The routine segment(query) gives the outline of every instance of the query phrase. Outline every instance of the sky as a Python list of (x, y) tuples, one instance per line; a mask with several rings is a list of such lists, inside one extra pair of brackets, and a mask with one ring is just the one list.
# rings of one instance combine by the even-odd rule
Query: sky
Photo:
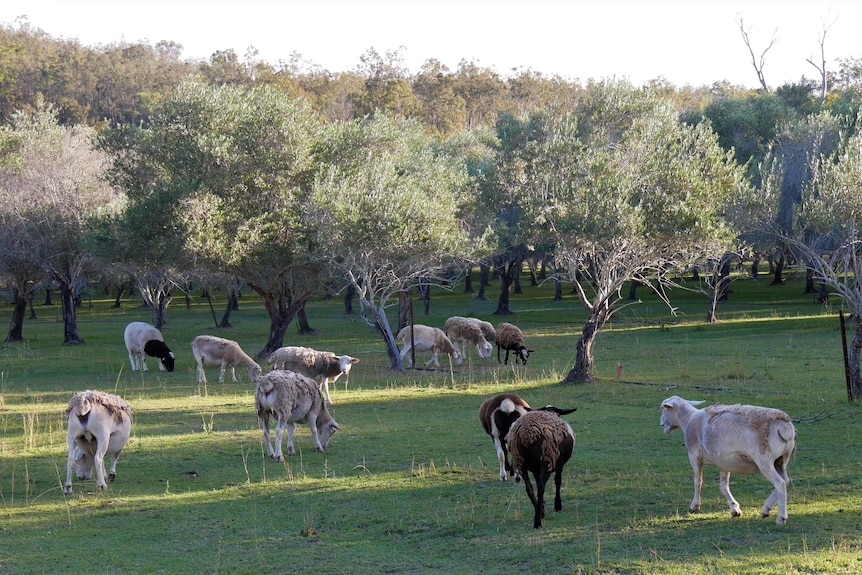
[(862, 37), (857, 28), (862, 19), (862, 3), (857, 0), (603, 0), (38, 0), (0, 0), (0, 22), (14, 26), (20, 17), (55, 38), (76, 39), (85, 46), (142, 41), (152, 45), (165, 39), (183, 45), (182, 59), (208, 59), (215, 51), (232, 50), (242, 59), (252, 47), (259, 59), (276, 66), (296, 52), (305, 60), (334, 73), (355, 70), (370, 47), (382, 55), (398, 49), (409, 72), (418, 73), (423, 63), (434, 58), (454, 72), (463, 60), (510, 77), (514, 71), (530, 70), (579, 82), (609, 78), (627, 79), (637, 85), (662, 78), (678, 86), (702, 86), (724, 81), (754, 88), (760, 86), (738, 24), (741, 17), (757, 59), (775, 41), (764, 57), (763, 73), (770, 88), (805, 78), (820, 79), (817, 69), (805, 60), (822, 64), (821, 41), (828, 70), (837, 71), (837, 58), (862, 58)]

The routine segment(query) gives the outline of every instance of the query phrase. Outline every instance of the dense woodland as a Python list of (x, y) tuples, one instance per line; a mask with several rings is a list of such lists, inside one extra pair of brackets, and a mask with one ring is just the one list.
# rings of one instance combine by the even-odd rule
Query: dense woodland
[[(356, 294), (363, 318), (387, 344), (393, 369), (402, 369), (386, 310), (413, 287), (453, 281), (472, 268), (500, 279), (497, 314), (508, 314), (508, 296), (525, 268), (571, 286), (587, 313), (570, 381), (590, 381), (593, 337), (641, 286), (665, 295), (664, 288), (690, 272), (706, 279), (714, 321), (719, 300), (728, 296), (731, 264), (745, 262), (756, 276), (763, 261), (778, 284), (788, 261), (808, 268), (810, 289), (838, 295), (859, 325), (862, 315), (862, 292), (849, 279), (859, 272), (856, 218), (862, 215), (862, 137), (857, 133), (862, 91), (862, 59), (847, 58), (812, 82), (800, 62), (800, 82), (752, 90), (717, 80), (712, 86), (673, 86), (659, 78), (640, 88), (616, 79), (582, 83), (523, 69), (508, 76), (463, 60), (455, 71), (429, 59), (415, 75), (405, 68), (400, 53), (367, 50), (354, 70), (330, 72), (294, 53), (275, 65), (225, 49), (202, 61), (183, 60), (180, 43), (81, 45), (75, 40), (56, 39), (23, 21), (0, 26), (0, 270), (12, 294), (13, 319), (7, 341), (22, 340), (25, 312), (39, 286), (56, 287), (65, 308), (65, 344), (84, 343), (76, 332), (74, 307), (82, 291), (97, 283), (120, 293), (132, 283), (160, 326), (172, 297), (193, 285), (252, 290), (261, 297), (271, 318), (270, 339), (260, 356), (279, 347), (292, 320), (309, 329), (304, 303), (319, 294)], [(857, 348), (855, 381), (862, 392)]]

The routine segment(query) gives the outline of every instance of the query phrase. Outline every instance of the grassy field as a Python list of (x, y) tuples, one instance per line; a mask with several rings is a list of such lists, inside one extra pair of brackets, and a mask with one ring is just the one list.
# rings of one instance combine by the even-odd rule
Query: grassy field
[[(335, 386), (331, 411), (342, 427), (323, 454), (315, 453), (307, 426), (297, 428), (297, 455), (281, 464), (265, 457), (247, 373), (240, 369), (238, 383), (217, 384), (217, 369), (208, 369), (209, 385), (198, 386), (189, 343), (196, 334), (213, 333), (237, 340), (252, 356), (264, 346), (269, 324), (261, 305), (247, 294), (231, 318), (234, 328), (216, 329), (206, 301), (172, 302), (163, 334), (178, 358), (175, 372), (131, 372), (121, 334), (128, 321), (152, 319), (134, 300), (112, 310), (111, 301), (89, 300), (79, 311), (79, 331), (87, 345), (63, 348), (61, 310), (40, 305), (24, 330), (27, 343), (0, 348), (0, 574), (89, 573), (253, 574), (282, 572), (353, 573), (862, 573), (861, 410), (846, 400), (837, 313), (803, 294), (799, 279), (774, 287), (762, 281), (737, 280), (729, 301), (718, 307), (718, 324), (706, 325), (707, 298), (692, 293), (674, 293), (682, 314), (672, 318), (660, 302), (642, 289), (643, 303), (623, 311), (598, 337), (595, 350), (599, 380), (589, 385), (560, 385), (571, 364), (584, 313), (572, 295), (553, 302), (551, 287), (529, 287), (511, 297), (512, 317), (494, 317), (496, 283), (485, 302), (459, 292), (434, 291), (428, 318), (417, 304), (417, 323), (441, 326), (450, 314), (518, 323), (534, 353), (527, 367), (504, 366), (471, 353), (462, 366), (451, 370), (443, 357), (443, 369), (392, 373), (382, 342), (357, 316), (344, 316), (341, 299), (313, 301), (307, 311), (316, 336), (297, 336), (293, 325), (284, 341), (358, 356), (346, 389), (342, 378)], [(702, 513), (688, 514), (693, 483), (681, 432), (665, 437), (659, 425), (661, 400), (672, 394), (713, 403), (755, 403), (784, 409), (798, 422), (798, 451), (790, 466), (789, 522), (781, 528), (758, 512), (771, 487), (760, 475), (733, 476), (732, 485), (744, 516), (731, 520), (713, 467), (705, 471)], [(532, 528), (532, 508), (521, 483), (500, 482), (492, 442), (479, 426), (476, 409), (485, 398), (500, 392), (516, 392), (534, 405), (578, 406), (578, 411), (566, 417), (577, 435), (575, 451), (564, 471), (562, 512), (548, 511), (543, 529)], [(118, 464), (118, 479), (100, 494), (92, 481), (74, 481), (72, 496), (62, 494), (66, 455), (64, 409), (71, 394), (88, 388), (120, 393), (134, 409), (133, 434)]]

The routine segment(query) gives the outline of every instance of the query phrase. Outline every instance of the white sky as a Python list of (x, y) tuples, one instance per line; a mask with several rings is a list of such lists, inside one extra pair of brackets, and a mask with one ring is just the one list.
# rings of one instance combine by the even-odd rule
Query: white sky
[(215, 51), (233, 49), (242, 59), (250, 46), (258, 50), (260, 59), (274, 65), (296, 53), (331, 72), (355, 70), (361, 57), (372, 46), (380, 54), (403, 47), (404, 62), (413, 74), (431, 57), (455, 71), (462, 59), (507, 75), (516, 67), (575, 80), (626, 78), (638, 85), (661, 76), (678, 86), (701, 86), (724, 80), (754, 88), (759, 85), (736, 21), (741, 15), (758, 58), (775, 34), (777, 41), (765, 57), (764, 75), (770, 87), (819, 75), (806, 58), (821, 63), (820, 44), (824, 29), (827, 69), (836, 70), (836, 58), (862, 57), (862, 3), (857, 0), (663, 0), (351, 0), (0, 0), (0, 21), (9, 25), (25, 14), (30, 24), (56, 38), (77, 39), (84, 45), (169, 40), (183, 45), (182, 59), (208, 59)]

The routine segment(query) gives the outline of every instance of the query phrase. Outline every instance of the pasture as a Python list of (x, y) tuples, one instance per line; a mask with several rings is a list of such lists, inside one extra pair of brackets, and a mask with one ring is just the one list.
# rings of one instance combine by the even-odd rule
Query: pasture
[[(643, 303), (622, 311), (596, 338), (598, 382), (563, 386), (585, 314), (572, 294), (553, 302), (553, 288), (524, 286), (509, 302), (515, 315), (495, 318), (496, 281), (484, 302), (460, 291), (433, 290), (429, 317), (416, 301), (416, 322), (441, 327), (449, 315), (473, 315), (492, 322), (509, 321), (520, 326), (533, 353), (527, 366), (503, 366), (470, 350), (463, 365), (450, 371), (447, 356), (441, 356), (442, 369), (392, 373), (382, 341), (357, 315), (345, 316), (341, 298), (313, 300), (306, 309), (316, 335), (298, 336), (290, 325), (284, 345), (304, 345), (359, 357), (349, 376), (333, 385), (331, 413), (341, 426), (324, 453), (314, 453), (308, 426), (296, 427), (297, 454), (281, 464), (265, 457), (247, 370), (237, 370), (239, 383), (218, 384), (217, 368), (208, 368), (208, 386), (198, 386), (189, 343), (195, 335), (214, 334), (236, 340), (252, 356), (264, 346), (270, 323), (256, 297), (246, 292), (227, 329), (216, 329), (206, 300), (196, 299), (189, 308), (178, 296), (168, 310), (164, 338), (177, 357), (174, 373), (160, 372), (151, 358), (148, 372), (131, 372), (122, 335), (127, 322), (152, 318), (134, 299), (113, 310), (111, 298), (86, 300), (79, 310), (78, 329), (87, 344), (63, 348), (61, 309), (36, 305), (37, 318), (24, 324), (25, 343), (0, 348), (0, 573), (182, 574), (321, 573), (846, 573), (862, 571), (862, 446), (860, 405), (847, 403), (837, 313), (802, 292), (801, 279), (776, 287), (763, 277), (733, 282), (730, 300), (718, 306), (718, 324), (706, 325), (707, 298), (691, 293), (673, 294), (682, 314), (674, 318), (655, 297), (640, 289)], [(733, 520), (718, 487), (718, 469), (705, 469), (702, 513), (687, 513), (694, 486), (681, 431), (665, 437), (659, 425), (660, 401), (673, 394), (710, 403), (751, 403), (784, 409), (797, 422), (799, 450), (790, 465), (789, 521), (783, 528), (758, 513), (772, 486), (760, 475), (733, 476), (731, 483), (744, 515)], [(532, 529), (532, 507), (521, 484), (500, 481), (493, 444), (478, 422), (477, 409), (485, 397), (514, 391), (535, 406), (579, 407), (565, 418), (578, 436), (573, 455), (565, 469), (560, 513), (549, 504), (543, 528)], [(66, 461), (64, 408), (71, 394), (88, 388), (121, 394), (134, 408), (133, 432), (106, 493), (95, 491), (95, 481), (74, 481), (70, 497), (61, 493)], [(222, 317), (224, 302), (216, 298), (216, 315)]]

